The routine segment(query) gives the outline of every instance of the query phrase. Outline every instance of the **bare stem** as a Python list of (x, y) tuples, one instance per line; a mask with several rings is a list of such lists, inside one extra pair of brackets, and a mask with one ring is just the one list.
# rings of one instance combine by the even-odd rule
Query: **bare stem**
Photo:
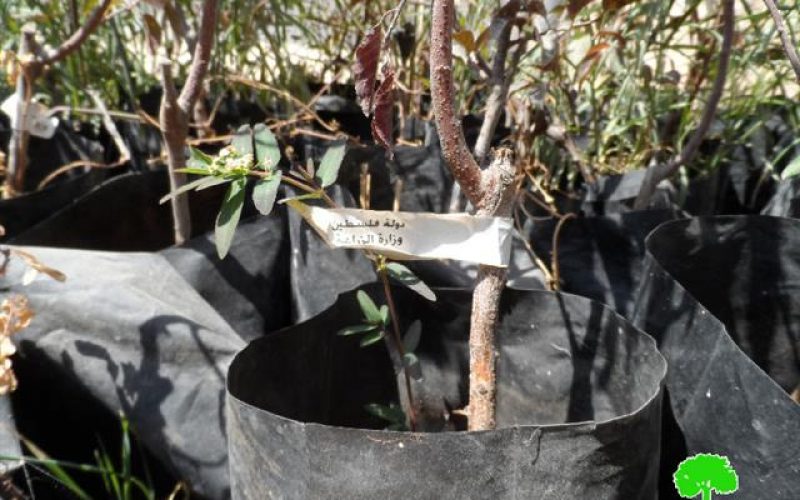
[[(161, 81), (164, 94), (162, 98), (159, 123), (167, 154), (170, 188), (173, 192), (185, 184), (186, 176), (176, 171), (185, 167), (185, 156), (184, 149), (188, 135), (189, 125), (189, 118), (192, 114), (194, 106), (203, 89), (203, 83), (208, 67), (213, 44), (218, 0), (204, 0), (202, 16), (193, 58), (186, 81), (179, 95), (172, 79), (170, 63), (166, 61), (161, 62)], [(181, 244), (191, 237), (191, 221), (187, 194), (181, 194), (171, 199), (175, 240), (175, 244)]]
[(390, 286), (386, 268), (384, 266), (377, 269), (377, 273), (383, 285), (384, 293), (389, 310), (392, 323), (392, 332), (394, 347), (399, 356), (399, 365), (398, 369), (401, 370), (404, 378), (406, 393), (406, 399), (405, 412), (409, 420), (409, 427), (412, 432), (416, 431), (417, 427), (417, 421), (415, 405), (413, 395), (411, 378), (405, 363), (405, 350), (400, 333), (398, 317)]
[(734, 21), (735, 13), (734, 0), (723, 0), (723, 21), (722, 32), (723, 38), (716, 77), (699, 125), (682, 151), (678, 158), (666, 164), (661, 164), (648, 168), (642, 186), (633, 207), (640, 210), (646, 208), (658, 184), (662, 181), (673, 176), (681, 166), (685, 165), (691, 161), (695, 155), (714, 119), (718, 105), (724, 90), (730, 57), (734, 32)]
[(799, 81), (800, 81), (800, 58), (787, 30), (781, 13), (773, 0), (764, 0), (764, 2), (770, 12), (780, 36), (784, 50)]
[[(453, 80), (452, 34), (455, 17), (454, 0), (434, 0), (432, 11), (430, 60), (431, 99), (444, 158), (455, 179), (469, 200), (477, 210), (477, 215), (510, 217), (512, 213), (515, 170), (512, 164), (511, 151), (504, 148), (494, 154), (494, 158), (486, 170), (481, 171), (478, 163), (468, 150), (455, 106), (455, 94)], [(505, 285), (506, 269), (481, 265), (479, 269), (473, 297), (469, 344), (470, 358), (470, 383), (468, 413), (468, 430), (494, 429), (496, 420), (495, 413), (496, 380), (495, 375), (495, 332), (501, 293)], [(511, 78), (504, 69), (504, 78)]]

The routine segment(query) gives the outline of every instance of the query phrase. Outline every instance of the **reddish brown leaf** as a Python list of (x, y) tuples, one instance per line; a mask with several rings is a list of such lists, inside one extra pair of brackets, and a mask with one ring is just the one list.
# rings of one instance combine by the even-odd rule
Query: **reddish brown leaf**
[(571, 18), (575, 18), (580, 11), (593, 0), (570, 0), (568, 4), (567, 9), (568, 14)]
[(610, 46), (607, 42), (602, 42), (591, 47), (578, 65), (577, 78), (579, 86), (588, 75), (591, 70), (597, 63), (599, 61), (600, 57)]
[(145, 31), (147, 35), (147, 41), (152, 54), (158, 53), (157, 52), (161, 42), (162, 32), (161, 28), (155, 17), (149, 14), (144, 14), (145, 27)]
[(394, 70), (390, 67), (385, 67), (383, 73), (384, 77), (375, 94), (375, 100), (374, 113), (371, 123), (371, 127), (373, 138), (376, 142), (386, 149), (389, 154), (390, 158), (393, 157), (393, 118), (394, 96), (394, 83), (395, 75)]
[(619, 9), (632, 2), (634, 0), (603, 0), (602, 4), (604, 10), (609, 11), (615, 10)]
[(376, 77), (380, 55), (382, 36), (380, 27), (369, 29), (362, 41), (356, 49), (356, 60), (354, 65), (355, 87), (357, 96), (357, 100), (365, 116), (370, 116), (374, 97)]

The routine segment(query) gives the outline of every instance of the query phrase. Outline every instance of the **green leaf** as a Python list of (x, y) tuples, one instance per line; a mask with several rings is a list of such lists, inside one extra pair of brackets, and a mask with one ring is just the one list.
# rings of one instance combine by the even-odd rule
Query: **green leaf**
[(393, 424), (399, 424), (405, 427), (406, 417), (402, 409), (397, 404), (393, 403), (387, 406), (374, 403), (364, 405), (364, 409), (369, 413), (377, 417)]
[(277, 165), (280, 160), (280, 150), (276, 138), (266, 126), (265, 124), (261, 123), (253, 127), (255, 148), (255, 160), (256, 164), (266, 171), (273, 169)]
[(390, 321), (390, 311), (387, 305), (382, 305), (379, 310), (381, 318), (382, 323), (384, 326), (388, 326)]
[(246, 178), (239, 178), (232, 182), (226, 194), (216, 221), (215, 230), (215, 239), (218, 256), (221, 260), (226, 256), (230, 248), (241, 213), (245, 195)]
[(195, 168), (189, 167), (187, 168), (177, 169), (176, 172), (188, 174), (199, 175), (207, 176), (210, 175), (209, 170), (204, 168)]
[(252, 130), (249, 125), (243, 125), (237, 130), (232, 139), (231, 144), (239, 155), (253, 154), (253, 141)]
[(336, 335), (346, 336), (364, 333), (371, 332), (379, 328), (375, 325), (369, 324), (363, 324), (361, 325), (357, 325), (346, 327), (338, 331)]
[(376, 325), (383, 324), (383, 318), (378, 308), (371, 298), (367, 295), (368, 294), (360, 289), (357, 293), (357, 299), (364, 316), (368, 322)]
[[(189, 148), (190, 156), (187, 162), (189, 168), (202, 171), (207, 170), (209, 166), (213, 163), (213, 158), (200, 150), (190, 146)], [(196, 173), (194, 172), (187, 172), (190, 173)]]
[(781, 175), (781, 179), (787, 179), (796, 176), (800, 173), (800, 156), (796, 156), (783, 171)]
[(188, 183), (171, 192), (160, 199), (159, 204), (162, 204), (179, 195), (195, 189), (201, 189), (204, 187), (209, 187), (206, 185), (216, 185), (212, 183), (218, 183), (218, 178), (211, 176), (207, 176)]
[(403, 339), (403, 343), (405, 351), (409, 353), (413, 353), (418, 347), (421, 336), (422, 327), (421, 326), (421, 322), (419, 320), (415, 320), (410, 326)]
[(91, 496), (87, 494), (61, 466), (60, 461), (53, 460), (42, 450), (25, 438), (21, 438), (22, 443), (26, 446), (33, 456), (40, 461), (48, 470), (52, 476), (75, 496), (80, 499), (85, 499), (90, 500)]
[(227, 183), (231, 182), (231, 178), (214, 177), (213, 180), (209, 179), (208, 182), (202, 184), (196, 188), (196, 191), (201, 191), (218, 185)]
[(405, 266), (396, 262), (387, 263), (386, 268), (390, 277), (419, 294), (423, 297), (430, 301), (436, 301), (436, 296), (434, 292), (410, 270)]
[(283, 199), (277, 203), (282, 204), (288, 203), (294, 201), (300, 201), (308, 199), (320, 199), (322, 194), (314, 192), (316, 193), (308, 193), (301, 195), (296, 196)]
[(346, 140), (338, 140), (325, 153), (317, 170), (315, 178), (323, 188), (332, 185), (337, 179), (339, 170), (345, 154), (346, 148)]
[(267, 215), (272, 211), (280, 184), (281, 176), (281, 171), (276, 171), (270, 178), (261, 180), (257, 182), (253, 191), (252, 199), (258, 211), (263, 215)]
[(385, 336), (385, 330), (377, 330), (373, 332), (366, 334), (362, 339), (360, 343), (360, 347), (366, 347), (376, 343), (383, 339)]
[(413, 380), (418, 381), (423, 381), (423, 374), (418, 357), (412, 353), (406, 353), (403, 357), (403, 362), (406, 372)]

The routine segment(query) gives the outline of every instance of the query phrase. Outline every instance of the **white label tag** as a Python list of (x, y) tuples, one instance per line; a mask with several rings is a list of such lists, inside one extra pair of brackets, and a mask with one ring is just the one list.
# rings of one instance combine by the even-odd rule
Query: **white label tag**
[[(49, 139), (53, 137), (59, 122), (58, 118), (49, 116), (47, 107), (35, 101), (28, 103), (24, 130), (27, 130), (30, 134), (40, 138)], [(11, 118), (11, 128), (18, 128), (16, 121), (18, 100), (16, 94), (13, 94), (0, 105), (0, 110)]]
[(295, 200), (289, 200), (288, 204), (298, 211), (331, 247), (371, 250), (398, 260), (431, 259), (451, 259), (499, 267), (508, 267), (512, 238), (512, 221), (508, 218), (471, 216), (467, 214), (435, 214), (347, 209), (328, 209), (307, 205)]

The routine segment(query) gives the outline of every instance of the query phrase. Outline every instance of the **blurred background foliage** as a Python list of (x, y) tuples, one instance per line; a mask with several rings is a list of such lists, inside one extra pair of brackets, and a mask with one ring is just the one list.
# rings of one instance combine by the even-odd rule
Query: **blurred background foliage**
[[(616, 173), (642, 167), (673, 155), (697, 124), (716, 70), (719, 47), (720, 5), (714, 0), (593, 1), (581, 0), (524, 1), (514, 37), (530, 40), (522, 55), (507, 105), (505, 125), (512, 131), (521, 158), (531, 166), (546, 165), (551, 177), (560, 181), (577, 177), (576, 163), (583, 163), (597, 173)], [(353, 53), (366, 29), (382, 21), (385, 12), (397, 6), (397, 0), (227, 0), (221, 3), (206, 100), (209, 107), (224, 95), (253, 102), (275, 121), (292, 117), (324, 84), (339, 83), (328, 90), (351, 98)], [(186, 71), (199, 18), (199, 2), (191, 0), (116, 0), (106, 21), (76, 55), (48, 71), (37, 84), (36, 95), (50, 106), (93, 107), (86, 89), (99, 89), (109, 109), (136, 110), (157, 85), (156, 60), (168, 56)], [(774, 23), (760, 1), (737, 1), (736, 35), (726, 89), (709, 138), (717, 147), (704, 147), (688, 172), (712, 170), (731, 157), (735, 148), (753, 141), (752, 134), (777, 114), (794, 128), (798, 127), (798, 87), (784, 55)], [(14, 53), (23, 24), (35, 22), (40, 43), (55, 46), (77, 28), (98, 0), (6, 0), (0, 4), (2, 43), (0, 97), (9, 95), (13, 88)], [(427, 103), (428, 81), (427, 48), (430, 2), (408, 0), (392, 35), (391, 59), (398, 71), (398, 113), (401, 123), (409, 117), (430, 118)], [(459, 1), (456, 40), (458, 94), (463, 113), (480, 115), (487, 91), (479, 66), (492, 57), (492, 18), (508, 1)], [(800, 29), (800, 8), (796, 5), (783, 11), (793, 40)], [(543, 123), (561, 126), (574, 149), (541, 132)], [(768, 163), (789, 160), (786, 154), (765, 159)]]

